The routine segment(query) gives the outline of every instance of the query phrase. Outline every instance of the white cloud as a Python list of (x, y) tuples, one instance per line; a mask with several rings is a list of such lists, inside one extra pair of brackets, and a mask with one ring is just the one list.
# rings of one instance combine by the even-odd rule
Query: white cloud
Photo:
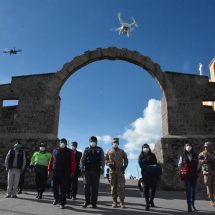
[(97, 136), (98, 141), (104, 142), (106, 144), (110, 144), (112, 141), (112, 137), (109, 135), (105, 135), (103, 136)]
[(138, 156), (141, 150), (141, 146), (145, 143), (148, 143), (152, 149), (154, 148), (154, 144), (161, 138), (162, 134), (162, 130), (161, 109), (161, 101), (153, 99), (149, 99), (148, 106), (144, 109), (143, 114), (143, 116), (137, 119), (133, 122), (131, 123), (130, 128), (126, 129), (126, 130), (122, 136), (123, 140), (124, 138), (126, 142), (125, 147), (125, 149), (128, 154), (129, 159), (137, 159)]

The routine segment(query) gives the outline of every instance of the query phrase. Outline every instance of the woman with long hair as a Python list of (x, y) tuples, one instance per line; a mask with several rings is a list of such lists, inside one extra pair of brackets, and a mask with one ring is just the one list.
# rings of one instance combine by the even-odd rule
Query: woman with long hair
[(193, 145), (189, 143), (185, 143), (183, 153), (180, 157), (178, 165), (180, 169), (180, 174), (181, 180), (183, 180), (185, 184), (186, 194), (188, 210), (188, 212), (192, 212), (192, 210), (196, 210), (194, 203), (195, 201), (196, 186), (196, 182), (198, 177), (198, 173), (199, 165), (198, 155), (194, 152)]
[(141, 152), (139, 156), (138, 162), (141, 169), (141, 172), (144, 183), (144, 192), (146, 205), (145, 210), (149, 210), (151, 206), (152, 207), (155, 207), (154, 203), (154, 199), (156, 190), (156, 188), (158, 177), (153, 177), (155, 176), (151, 175), (147, 168), (152, 165), (157, 164), (157, 160), (155, 154), (151, 152), (150, 146), (149, 145), (145, 143), (146, 144), (143, 144)]

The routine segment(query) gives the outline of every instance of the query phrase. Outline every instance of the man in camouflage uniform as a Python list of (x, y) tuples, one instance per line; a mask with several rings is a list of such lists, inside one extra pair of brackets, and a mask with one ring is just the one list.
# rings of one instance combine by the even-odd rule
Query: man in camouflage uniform
[(120, 204), (121, 208), (125, 208), (125, 202), (124, 204), (125, 194), (125, 178), (124, 176), (125, 170), (128, 164), (127, 154), (121, 149), (118, 147), (119, 143), (119, 138), (113, 138), (112, 143), (112, 147), (107, 153), (105, 157), (105, 162), (109, 169), (111, 189), (112, 199), (113, 197), (113, 202), (112, 207), (115, 208), (117, 207), (117, 196), (119, 196), (120, 200)]
[(204, 179), (204, 183), (206, 186), (207, 190), (208, 198), (210, 201), (211, 206), (215, 207), (215, 156), (212, 145), (210, 142), (206, 142), (204, 145), (204, 151), (202, 151), (199, 155), (199, 159), (202, 169), (202, 171)]

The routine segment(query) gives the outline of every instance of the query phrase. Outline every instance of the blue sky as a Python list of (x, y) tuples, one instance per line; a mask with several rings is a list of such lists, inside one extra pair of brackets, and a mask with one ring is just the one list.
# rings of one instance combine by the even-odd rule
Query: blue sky
[[(214, 12), (215, 0), (106, 0), (0, 0), (0, 12), (1, 16), (0, 23), (0, 84), (9, 83), (12, 76), (55, 72), (61, 69), (65, 63), (69, 62), (76, 56), (82, 54), (88, 50), (93, 50), (99, 47), (108, 47), (113, 46), (135, 50), (149, 57), (160, 65), (163, 71), (171, 71), (195, 74), (199, 74), (198, 63), (202, 62), (204, 74), (209, 76), (208, 65), (215, 55), (215, 30), (214, 25), (215, 17)], [(78, 141), (80, 151), (88, 145), (88, 138), (92, 135), (99, 136), (99, 145), (103, 147), (106, 152), (110, 145), (110, 137), (120, 136), (120, 147), (126, 150), (131, 160), (126, 174), (137, 175), (136, 167), (137, 163), (135, 159), (140, 151), (141, 146), (145, 141), (153, 145), (162, 134), (161, 129), (160, 100), (162, 96), (162, 92), (155, 80), (144, 70), (132, 64), (122, 61), (109, 61), (105, 60), (93, 63), (79, 70), (67, 80), (60, 93), (61, 99), (61, 107), (59, 129), (59, 138), (65, 137), (70, 141)], [(122, 13), (124, 21), (130, 22), (130, 17), (134, 16), (139, 26), (129, 38), (110, 30), (119, 26), (117, 15), (118, 11)], [(20, 48), (24, 51), (14, 56), (1, 53), (4, 49), (13, 47)]]

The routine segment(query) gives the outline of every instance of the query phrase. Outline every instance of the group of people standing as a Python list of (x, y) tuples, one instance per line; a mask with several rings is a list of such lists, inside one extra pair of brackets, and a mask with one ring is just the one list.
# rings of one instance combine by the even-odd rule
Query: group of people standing
[[(52, 178), (52, 186), (54, 197), (53, 205), (60, 204), (61, 209), (65, 209), (66, 199), (70, 198), (76, 200), (78, 185), (78, 179), (81, 175), (83, 177), (85, 197), (85, 201), (82, 207), (85, 208), (92, 204), (92, 208), (97, 208), (97, 203), (100, 175), (104, 175), (104, 168), (106, 163), (109, 171), (109, 181), (111, 186), (112, 206), (114, 208), (118, 207), (117, 197), (119, 197), (120, 208), (125, 208), (125, 171), (128, 165), (128, 160), (126, 152), (119, 147), (119, 138), (112, 138), (112, 148), (105, 154), (102, 148), (97, 145), (98, 141), (94, 135), (89, 138), (89, 145), (82, 153), (77, 150), (78, 142), (72, 142), (71, 149), (67, 147), (67, 140), (64, 138), (60, 140), (59, 147), (53, 150), (52, 154), (47, 151), (44, 143), (39, 144), (39, 151), (35, 152), (31, 158), (30, 164), (30, 168), (35, 170), (35, 180), (37, 192), (36, 198), (42, 199), (47, 183), (48, 175)], [(211, 206), (215, 206), (215, 155), (210, 142), (206, 142), (204, 146), (204, 151), (198, 155), (194, 152), (193, 145), (189, 144), (185, 144), (183, 153), (180, 157), (178, 164), (180, 171), (180, 177), (185, 183), (188, 211), (189, 212), (196, 210), (195, 205), (195, 193), (198, 174), (201, 167), (204, 178), (204, 182), (207, 188), (208, 197), (210, 201)], [(139, 156), (138, 161), (141, 170), (145, 200), (145, 210), (150, 210), (150, 207), (155, 207), (154, 201), (158, 179), (162, 172), (161, 166), (157, 162), (156, 156), (151, 150), (149, 144), (143, 144), (141, 152)], [(16, 143), (13, 149), (8, 152), (5, 161), (6, 170), (8, 171), (8, 185), (6, 198), (17, 198), (17, 189), (21, 173), (26, 167), (26, 154), (22, 149), (20, 144)]]

